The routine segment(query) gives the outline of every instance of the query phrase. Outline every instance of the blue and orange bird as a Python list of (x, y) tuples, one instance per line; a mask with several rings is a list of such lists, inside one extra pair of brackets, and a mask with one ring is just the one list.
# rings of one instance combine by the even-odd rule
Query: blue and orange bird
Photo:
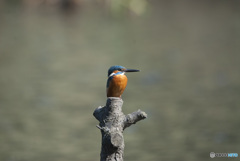
[(128, 80), (125, 74), (127, 72), (138, 72), (141, 70), (132, 69), (128, 69), (122, 66), (111, 66), (108, 71), (107, 89), (107, 97), (121, 97), (127, 85), (127, 82)]

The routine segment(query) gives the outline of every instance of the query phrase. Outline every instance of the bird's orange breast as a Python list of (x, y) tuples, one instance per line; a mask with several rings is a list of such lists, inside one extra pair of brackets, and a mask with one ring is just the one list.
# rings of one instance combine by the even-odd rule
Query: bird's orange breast
[(107, 89), (107, 97), (121, 97), (121, 96), (125, 89), (127, 85), (127, 80), (128, 80), (126, 76), (124, 74), (122, 75), (114, 75), (112, 79), (110, 80), (109, 85)]

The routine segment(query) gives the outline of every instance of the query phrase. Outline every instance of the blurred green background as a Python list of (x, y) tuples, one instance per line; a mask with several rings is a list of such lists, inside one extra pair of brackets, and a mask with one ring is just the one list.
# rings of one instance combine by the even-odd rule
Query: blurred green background
[(100, 131), (95, 127), (98, 123), (92, 114), (95, 108), (101, 105), (105, 105), (106, 99), (105, 89), (108, 69), (111, 65), (120, 65), (130, 68), (140, 69), (141, 73), (128, 73), (129, 83), (123, 95), (124, 104), (123, 109), (125, 114), (141, 109), (148, 114), (148, 118), (125, 130), (125, 161), (131, 161), (195, 161), (210, 160), (209, 152), (221, 153), (235, 152), (240, 154), (240, 107), (240, 1), (236, 0), (203, 0), (199, 1), (181, 0), (35, 0), (0, 0), (0, 161), (94, 161), (99, 160), (101, 141)]

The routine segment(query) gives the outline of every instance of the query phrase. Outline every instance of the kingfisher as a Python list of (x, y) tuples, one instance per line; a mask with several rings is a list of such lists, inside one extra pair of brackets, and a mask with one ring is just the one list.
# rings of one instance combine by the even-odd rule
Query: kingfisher
[(127, 72), (138, 72), (141, 70), (133, 69), (128, 69), (122, 66), (117, 65), (115, 66), (111, 66), (108, 71), (107, 89), (107, 97), (120, 97), (121, 99), (121, 96), (125, 89), (126, 88), (128, 79), (127, 78), (125, 74)]

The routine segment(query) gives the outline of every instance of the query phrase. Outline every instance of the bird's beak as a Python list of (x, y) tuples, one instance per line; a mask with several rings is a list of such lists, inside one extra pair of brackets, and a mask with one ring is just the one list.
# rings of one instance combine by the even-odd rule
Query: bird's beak
[(139, 72), (141, 70), (133, 69), (126, 69), (125, 72)]

